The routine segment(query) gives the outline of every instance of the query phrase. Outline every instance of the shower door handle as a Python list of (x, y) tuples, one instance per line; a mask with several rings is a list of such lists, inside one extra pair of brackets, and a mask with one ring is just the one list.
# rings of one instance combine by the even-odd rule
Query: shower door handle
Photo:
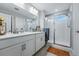
[(70, 22), (67, 22), (67, 27), (70, 28), (71, 26), (70, 27)]

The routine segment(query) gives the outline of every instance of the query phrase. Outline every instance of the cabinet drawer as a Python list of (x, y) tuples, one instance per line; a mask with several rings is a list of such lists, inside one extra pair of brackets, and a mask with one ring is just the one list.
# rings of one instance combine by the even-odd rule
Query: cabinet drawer
[(1, 40), (0, 43), (0, 49), (5, 48), (11, 46), (15, 44), (17, 44), (21, 42), (23, 42), (25, 41), (21, 39), (24, 39), (22, 37), (19, 37), (15, 38), (9, 38), (5, 40)]
[(22, 54), (21, 49), (22, 44), (19, 44), (14, 46), (1, 50), (0, 51), (0, 56), (21, 56), (21, 52)]
[(23, 40), (27, 40), (35, 38), (35, 35), (34, 34), (32, 35), (23, 36)]
[(35, 38), (35, 35), (28, 35), (26, 36), (18, 37), (10, 38), (3, 40), (0, 41), (0, 49), (8, 47), (13, 45), (16, 44), (23, 42), (27, 40)]
[(45, 33), (38, 33), (40, 34), (36, 34), (36, 38), (40, 37), (45, 36)]

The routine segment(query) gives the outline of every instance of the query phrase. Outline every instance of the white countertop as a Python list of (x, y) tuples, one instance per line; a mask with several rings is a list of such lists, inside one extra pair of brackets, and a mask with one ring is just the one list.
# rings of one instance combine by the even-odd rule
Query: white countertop
[(27, 35), (36, 34), (41, 33), (43, 32), (25, 32), (21, 33), (17, 33), (15, 34), (11, 33), (7, 33), (3, 35), (0, 35), (0, 40), (3, 39), (15, 37)]

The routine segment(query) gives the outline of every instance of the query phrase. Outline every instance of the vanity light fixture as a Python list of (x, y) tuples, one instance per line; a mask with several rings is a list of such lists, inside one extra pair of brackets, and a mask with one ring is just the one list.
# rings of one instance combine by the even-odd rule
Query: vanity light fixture
[(30, 12), (35, 15), (37, 16), (38, 12), (38, 10), (37, 10), (33, 7), (32, 6), (29, 8), (29, 12)]

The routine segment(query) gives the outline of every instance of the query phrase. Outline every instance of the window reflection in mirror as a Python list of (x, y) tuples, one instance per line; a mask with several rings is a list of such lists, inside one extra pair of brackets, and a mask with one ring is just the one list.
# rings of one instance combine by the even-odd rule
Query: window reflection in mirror
[(27, 31), (31, 32), (36, 30), (36, 19), (29, 19), (18, 17), (13, 16), (12, 20), (13, 18), (12, 24), (13, 22), (13, 32), (29, 32)]
[(26, 27), (27, 27), (25, 18), (20, 17), (12, 16), (12, 32), (15, 33), (22, 32), (26, 31)]
[(28, 31), (36, 31), (36, 19), (27, 19), (27, 21)]

